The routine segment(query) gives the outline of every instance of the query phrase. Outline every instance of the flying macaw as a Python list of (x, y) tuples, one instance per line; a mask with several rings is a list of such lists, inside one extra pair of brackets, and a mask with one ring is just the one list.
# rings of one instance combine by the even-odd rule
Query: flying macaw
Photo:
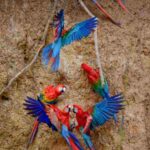
[[(122, 25), (120, 23), (115, 21), (111, 16), (111, 14), (110, 16), (108, 12), (107, 14), (107, 11), (96, 1), (98, 0), (92, 0), (93, 2), (104, 15), (109, 19), (110, 19), (111, 22), (118, 26)], [(117, 0), (118, 4), (123, 8), (123, 10), (129, 13), (129, 12), (123, 3), (122, 0)]]
[(76, 115), (77, 124), (76, 127), (77, 130), (80, 131), (81, 134), (87, 147), (91, 150), (94, 150), (94, 146), (91, 140), (90, 133), (90, 131), (95, 129), (96, 127), (104, 125), (107, 121), (111, 119), (114, 115), (115, 114), (119, 112), (119, 110), (123, 109), (123, 98), (121, 94), (120, 94), (113, 96), (108, 99), (104, 99), (96, 104), (91, 108), (86, 111), (83, 110), (81, 106), (74, 104), (72, 110)]
[[(98, 70), (94, 69), (88, 65), (84, 63), (82, 64), (81, 65), (81, 66), (83, 69), (87, 74), (88, 79), (91, 84), (92, 84), (92, 89), (93, 87), (94, 92), (98, 93), (103, 98), (109, 99), (110, 97), (109, 87), (106, 79), (104, 79), (104, 84), (103, 86), (100, 79), (99, 70), (97, 69)], [(118, 116), (114, 115), (114, 119), (117, 124), (117, 117)]]
[[(60, 85), (55, 86), (55, 87), (52, 85), (47, 86), (43, 91), (38, 97), (38, 100), (36, 100), (32, 98), (28, 97), (27, 98), (26, 102), (24, 103), (25, 107), (25, 109), (29, 110), (35, 108), (31, 105), (29, 106), (30, 102), (31, 104), (34, 103), (32, 104), (36, 103), (39, 104), (39, 102), (37, 101), (40, 101), (41, 106), (50, 104), (54, 104), (57, 103), (58, 100), (57, 99), (60, 95), (64, 93), (66, 89), (64, 85), (58, 84)], [(39, 124), (44, 123), (42, 122), (47, 123), (48, 126), (52, 128), (52, 130), (56, 130), (56, 128), (52, 125), (50, 121), (45, 114), (43, 114), (35, 118), (34, 123), (29, 141), (27, 146), (28, 146), (32, 143), (33, 143), (35, 137), (39, 127)]]
[(80, 143), (76, 137), (73, 133), (69, 131), (70, 127), (69, 120), (69, 111), (65, 112), (60, 110), (59, 108), (54, 105), (50, 104), (43, 104), (39, 99), (37, 100), (31, 99), (33, 98), (28, 98), (25, 102), (25, 108), (28, 112), (28, 114), (29, 114), (36, 118), (36, 122), (35, 122), (33, 130), (28, 144), (29, 145), (32, 143), (38, 130), (38, 127), (40, 123), (44, 123), (48, 125), (51, 129), (52, 127), (52, 131), (56, 131), (59, 132), (66, 141), (70, 148), (70, 149), (75, 150), (83, 150), (80, 144)]
[(43, 64), (47, 66), (51, 65), (52, 72), (53, 71), (57, 71), (59, 67), (60, 61), (60, 50), (66, 45), (68, 45), (75, 41), (81, 40), (82, 38), (86, 37), (96, 28), (98, 23), (98, 19), (95, 17), (91, 18), (74, 25), (72, 28), (67, 31), (64, 30), (64, 12), (63, 10), (59, 10), (61, 11), (55, 16), (54, 21), (54, 25), (56, 28), (55, 34), (55, 38), (54, 42), (49, 44), (43, 48), (42, 53), (42, 60)]

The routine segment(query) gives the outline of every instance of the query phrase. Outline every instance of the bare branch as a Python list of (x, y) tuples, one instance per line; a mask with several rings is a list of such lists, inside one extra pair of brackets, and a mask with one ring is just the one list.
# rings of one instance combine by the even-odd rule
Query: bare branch
[(36, 42), (33, 48), (33, 51), (39, 44), (39, 47), (36, 53), (35, 54), (34, 58), (32, 59), (30, 63), (26, 66), (14, 76), (2, 90), (1, 89), (0, 96), (8, 89), (9, 89), (9, 88), (16, 79), (20, 76), (32, 66), (36, 61), (42, 48), (44, 47), (46, 38), (47, 36), (49, 25), (51, 21), (56, 8), (57, 2), (57, 0), (55, 0), (54, 4), (53, 9), (51, 12), (51, 15), (49, 17), (44, 30), (43, 35), (41, 40), (42, 40), (41, 44), (40, 41)]
[[(104, 77), (102, 68), (100, 56), (98, 44), (97, 27), (94, 33), (94, 37), (95, 49), (97, 58), (97, 62), (99, 69), (101, 82), (103, 86), (104, 84)], [(82, 6), (89, 16), (94, 17), (93, 13), (89, 10), (82, 0), (79, 0), (80, 5)]]

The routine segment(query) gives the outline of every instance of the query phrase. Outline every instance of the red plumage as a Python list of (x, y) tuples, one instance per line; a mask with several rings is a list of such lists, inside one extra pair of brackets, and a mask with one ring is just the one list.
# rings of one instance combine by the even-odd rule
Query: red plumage
[(60, 84), (55, 87), (52, 85), (46, 87), (43, 91), (44, 92), (40, 94), (44, 96), (43, 98), (42, 96), (43, 101), (46, 102), (50, 102), (56, 100), (58, 97), (59, 96), (64, 92), (65, 92), (66, 89), (64, 85)]
[(88, 111), (83, 111), (83, 109), (78, 105), (74, 104), (73, 107), (76, 108), (77, 108), (78, 112), (77, 110), (76, 117), (78, 124), (76, 127), (76, 128), (78, 131), (80, 127), (85, 127), (86, 123), (87, 123), (87, 119), (91, 114), (93, 110), (92, 109), (91, 107)]
[(83, 69), (87, 74), (88, 79), (91, 84), (93, 84), (97, 83), (100, 78), (99, 71), (95, 69), (94, 69), (88, 65), (83, 63), (81, 66)]
[[(69, 112), (65, 112), (59, 109), (57, 106), (53, 105), (46, 105), (46, 107), (47, 115), (50, 116), (50, 113), (47, 113), (49, 112), (47, 111), (52, 109), (55, 113), (56, 117), (57, 115), (58, 121), (59, 121), (64, 125), (66, 125), (68, 129), (70, 128), (69, 119)], [(54, 117), (53, 115), (52, 117)]]

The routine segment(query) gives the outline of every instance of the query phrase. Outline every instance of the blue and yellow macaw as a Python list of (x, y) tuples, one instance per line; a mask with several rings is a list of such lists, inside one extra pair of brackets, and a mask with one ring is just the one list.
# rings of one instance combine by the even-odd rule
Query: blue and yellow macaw
[(46, 105), (42, 103), (39, 99), (37, 100), (33, 99), (28, 97), (26, 101), (25, 102), (25, 108), (28, 112), (28, 114), (29, 114), (36, 118), (36, 123), (35, 121), (34, 125), (28, 144), (28, 146), (32, 143), (38, 130), (39, 125), (40, 123), (44, 123), (48, 125), (51, 129), (52, 127), (52, 131), (56, 131), (59, 132), (66, 141), (70, 148), (70, 149), (75, 150), (83, 150), (83, 148), (81, 146), (79, 141), (74, 134), (70, 131), (69, 132), (70, 127), (69, 120), (69, 111), (61, 111), (57, 106), (50, 104), (46, 104)]
[(64, 29), (64, 11), (62, 10), (55, 16), (54, 21), (54, 23), (53, 23), (56, 28), (55, 34), (55, 38), (54, 42), (51, 43), (44, 47), (42, 53), (42, 61), (45, 66), (51, 65), (52, 72), (53, 71), (57, 71), (59, 67), (60, 61), (60, 50), (66, 45), (68, 45), (75, 41), (81, 40), (82, 38), (86, 37), (96, 28), (98, 23), (98, 19), (95, 17), (89, 19), (79, 23), (73, 26), (70, 30), (66, 31)]

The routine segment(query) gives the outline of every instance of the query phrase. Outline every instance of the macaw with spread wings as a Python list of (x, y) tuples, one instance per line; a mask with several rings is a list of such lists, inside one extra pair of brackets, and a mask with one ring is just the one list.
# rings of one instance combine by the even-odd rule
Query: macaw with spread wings
[[(41, 104), (41, 106), (51, 104), (56, 104), (58, 100), (58, 97), (64, 93), (66, 89), (66, 87), (64, 85), (60, 84), (56, 85), (58, 86), (50, 85), (45, 87), (43, 91), (39, 94), (38, 99), (39, 100), (36, 100), (30, 97), (26, 97), (28, 98), (26, 99), (24, 105), (26, 110), (33, 110), (35, 107), (36, 103), (39, 104)], [(34, 123), (30, 137), (28, 143), (27, 147), (31, 144), (32, 144), (34, 140), (38, 130), (39, 126), (42, 123), (46, 123), (50, 128), (51, 126), (52, 130), (56, 130), (55, 126), (53, 126), (51, 122), (45, 114), (41, 114), (43, 115), (40, 115), (36, 117), (35, 118)], [(31, 113), (34, 117), (35, 115)]]
[(68, 45), (75, 41), (78, 41), (86, 37), (97, 27), (98, 23), (98, 19), (95, 17), (91, 18), (76, 24), (70, 29), (67, 31), (65, 31), (64, 26), (64, 12), (65, 11), (61, 10), (60, 11), (56, 16), (55, 14), (54, 21), (54, 27), (56, 27), (55, 35), (55, 39), (54, 42), (51, 43), (44, 47), (42, 51), (42, 60), (43, 64), (47, 66), (51, 65), (51, 70), (53, 71), (57, 71), (59, 67), (60, 61), (60, 52), (62, 48), (66, 45)]
[(70, 148), (70, 149), (75, 150), (83, 150), (83, 148), (81, 146), (79, 141), (74, 134), (70, 131), (69, 117), (69, 111), (65, 112), (66, 111), (61, 111), (57, 106), (50, 104), (46, 104), (42, 103), (39, 99), (36, 100), (28, 97), (26, 101), (25, 102), (25, 108), (28, 112), (28, 114), (29, 114), (36, 118), (32, 132), (28, 143), (28, 147), (32, 143), (38, 130), (38, 127), (40, 123), (48, 124), (49, 128), (52, 128), (52, 131), (56, 131), (59, 132), (66, 141)]
[[(120, 94), (113, 96), (108, 99), (105, 98), (86, 111), (83, 110), (81, 106), (74, 104), (73, 107), (72, 107), (69, 105), (65, 107), (73, 108), (69, 110), (72, 110), (76, 115), (77, 125), (75, 125), (76, 129), (79, 130), (83, 138), (86, 145), (90, 150), (94, 150), (94, 148), (93, 144), (91, 140), (90, 133), (90, 131), (95, 129), (96, 127), (104, 125), (106, 122), (112, 118), (113, 118), (114, 114), (118, 113), (124, 107), (123, 102), (123, 96)], [(74, 125), (70, 125), (73, 127), (74, 127)]]
[[(99, 94), (102, 98), (106, 98), (107, 99), (111, 98), (111, 93), (110, 95), (108, 83), (105, 77), (104, 79), (104, 83), (103, 85), (100, 79), (100, 76), (99, 69), (95, 69), (90, 66), (87, 64), (83, 63), (81, 66), (82, 69), (86, 72), (88, 80), (89, 80), (90, 84), (91, 84), (94, 91), (94, 92)], [(116, 114), (114, 114), (114, 120), (116, 124), (118, 120), (118, 119)]]

